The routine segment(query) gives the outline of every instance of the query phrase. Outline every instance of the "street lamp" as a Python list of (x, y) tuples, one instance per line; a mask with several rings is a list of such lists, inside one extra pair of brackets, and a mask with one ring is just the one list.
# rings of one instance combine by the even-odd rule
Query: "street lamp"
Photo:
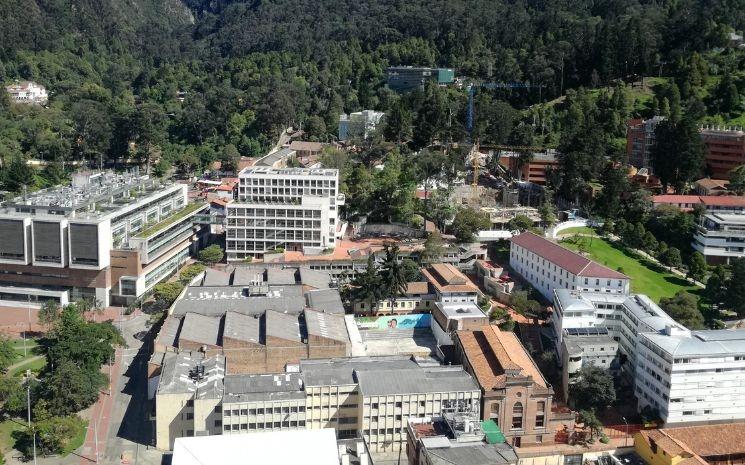
[(627, 420), (625, 417), (622, 417), (622, 421), (623, 420), (625, 425), (626, 431), (625, 445), (628, 446), (629, 427)]

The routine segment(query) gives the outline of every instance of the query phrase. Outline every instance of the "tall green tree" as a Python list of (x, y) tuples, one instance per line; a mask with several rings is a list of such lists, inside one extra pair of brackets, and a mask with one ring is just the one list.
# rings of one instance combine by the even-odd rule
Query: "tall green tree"
[(704, 319), (699, 309), (699, 303), (697, 298), (693, 295), (684, 291), (679, 291), (673, 297), (660, 299), (660, 307), (675, 320), (689, 329), (704, 329)]
[(385, 255), (380, 272), (382, 277), (381, 281), (386, 295), (390, 302), (392, 311), (397, 298), (405, 294), (407, 290), (407, 280), (405, 268), (398, 257), (400, 252), (398, 245), (386, 244), (384, 251)]
[(727, 280), (726, 291), (726, 302), (733, 311), (737, 312), (738, 316), (745, 316), (745, 258), (736, 258), (731, 263), (731, 270), (729, 279)]
[(665, 190), (670, 185), (679, 193), (684, 192), (687, 184), (700, 176), (703, 169), (704, 159), (704, 146), (696, 125), (691, 119), (686, 118), (679, 121), (669, 120), (659, 122), (655, 130), (655, 143), (651, 151), (652, 161), (655, 173), (659, 176)]
[(367, 260), (367, 265), (364, 271), (356, 274), (351, 282), (351, 294), (353, 302), (362, 302), (366, 303), (369, 310), (372, 311), (381, 299), (385, 298), (381, 278), (378, 272), (374, 256), (370, 254)]
[(610, 374), (602, 368), (592, 365), (588, 365), (581, 368), (576, 376), (576, 381), (569, 386), (569, 397), (573, 402), (575, 407), (579, 410), (592, 410), (603, 409), (613, 403), (616, 398), (616, 393), (613, 380)]
[(483, 213), (467, 207), (460, 207), (456, 213), (451, 228), (453, 234), (458, 242), (464, 243), (473, 241), (475, 234), (481, 230), (487, 230), (492, 226), (488, 216)]

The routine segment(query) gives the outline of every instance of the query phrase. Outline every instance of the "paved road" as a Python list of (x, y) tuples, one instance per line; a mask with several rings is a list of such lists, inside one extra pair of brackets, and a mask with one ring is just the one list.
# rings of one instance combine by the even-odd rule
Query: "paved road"
[[(146, 372), (149, 355), (148, 350), (149, 344), (144, 344), (131, 336), (146, 329), (147, 315), (141, 315), (131, 321), (122, 323), (122, 332), (129, 347), (120, 351), (120, 371), (112, 385), (113, 396), (108, 417), (109, 425), (104, 436), (99, 439), (100, 463), (108, 465), (127, 463), (134, 465), (161, 465), (164, 455), (150, 446), (153, 436), (152, 425), (148, 415), (152, 404), (147, 400), (147, 385)], [(99, 431), (104, 431), (103, 427), (99, 426)]]

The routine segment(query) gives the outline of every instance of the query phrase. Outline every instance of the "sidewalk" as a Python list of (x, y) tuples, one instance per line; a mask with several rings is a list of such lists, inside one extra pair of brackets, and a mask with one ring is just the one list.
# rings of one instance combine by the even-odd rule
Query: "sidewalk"
[[(100, 393), (98, 401), (89, 409), (88, 427), (85, 441), (82, 447), (78, 450), (81, 465), (88, 465), (92, 463), (100, 462), (106, 449), (106, 440), (110, 426), (112, 405), (113, 405), (113, 392), (107, 391)], [(111, 389), (114, 388), (121, 368), (122, 356), (121, 349), (117, 349), (115, 355), (114, 363), (111, 368), (110, 383)], [(108, 375), (107, 367), (105, 364), (102, 370)], [(95, 460), (97, 451), (99, 456), (99, 460)]]
[[(23, 332), (34, 333), (42, 333), (47, 329), (38, 323), (38, 309), (33, 308), (0, 306), (0, 332), (5, 334), (12, 338), (21, 338)], [(101, 322), (109, 320), (113, 321), (115, 325), (119, 323), (120, 314), (122, 322), (129, 321), (142, 313), (139, 309), (129, 315), (125, 315), (120, 307), (108, 307), (101, 313), (90, 312), (86, 314), (86, 318), (91, 321)]]

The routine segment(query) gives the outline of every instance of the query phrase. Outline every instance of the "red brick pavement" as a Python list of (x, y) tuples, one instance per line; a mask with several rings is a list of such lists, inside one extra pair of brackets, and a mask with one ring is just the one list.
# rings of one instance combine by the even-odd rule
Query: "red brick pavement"
[[(0, 333), (3, 333), (13, 338), (20, 338), (24, 331), (31, 332), (44, 332), (45, 328), (37, 323), (37, 316), (38, 310), (34, 308), (29, 309), (21, 307), (10, 307), (0, 306)], [(91, 312), (86, 315), (89, 320), (94, 320), (99, 322), (109, 320), (117, 321), (121, 311), (122, 321), (127, 321), (142, 313), (138, 310), (130, 315), (124, 315), (121, 307), (108, 307), (100, 314), (96, 314)]]
[[(111, 376), (110, 381), (111, 391), (101, 392), (98, 400), (90, 409), (90, 414), (88, 427), (85, 441), (82, 448), (79, 453), (81, 454), (80, 465), (88, 465), (96, 462), (95, 458), (96, 452), (96, 433), (98, 437), (98, 447), (99, 457), (102, 458), (106, 448), (106, 440), (109, 431), (113, 401), (113, 391), (115, 390), (121, 367), (121, 351), (117, 349), (114, 363), (111, 368)], [(108, 366), (104, 365), (102, 371), (108, 375)]]

